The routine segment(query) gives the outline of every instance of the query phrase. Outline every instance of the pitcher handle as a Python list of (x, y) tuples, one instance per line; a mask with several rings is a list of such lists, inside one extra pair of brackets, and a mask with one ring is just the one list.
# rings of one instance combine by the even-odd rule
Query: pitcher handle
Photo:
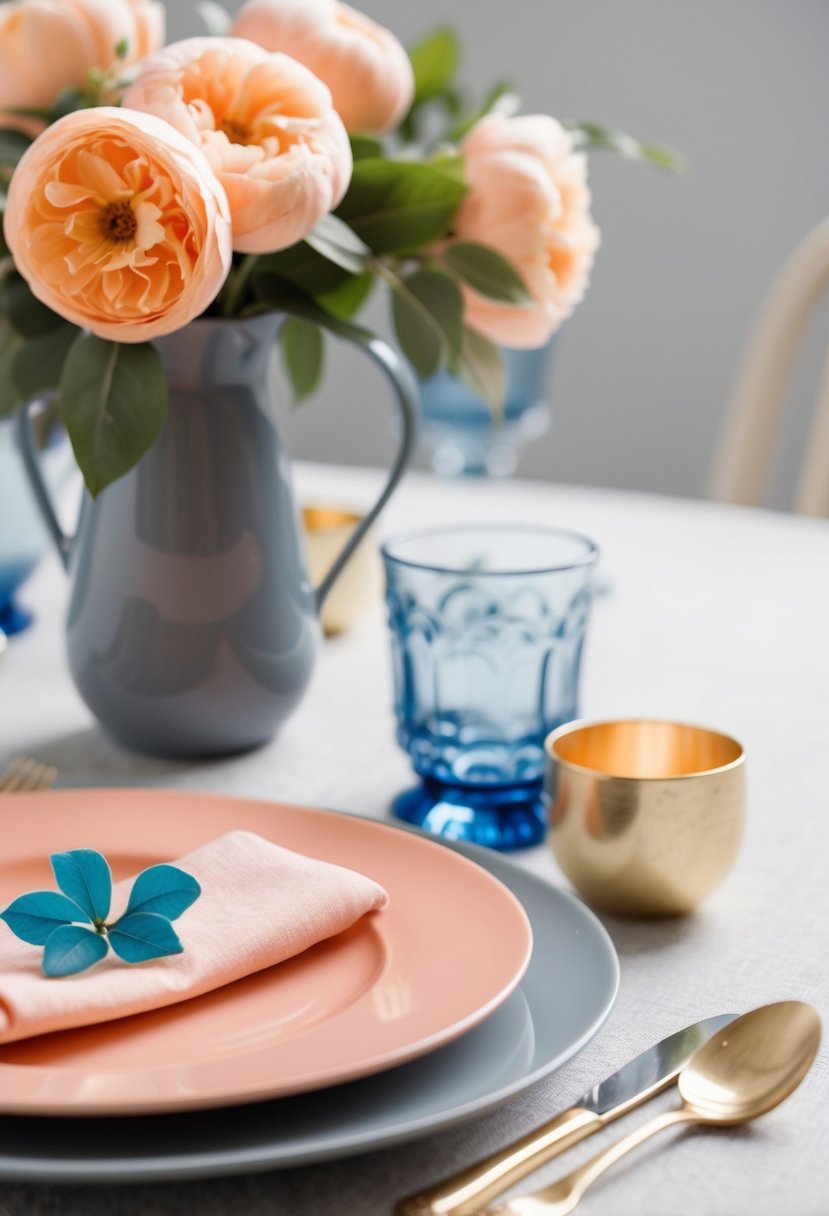
[(388, 344), (363, 328), (335, 318), (316, 314), (312, 320), (322, 328), (362, 350), (390, 381), (401, 424), (400, 444), (387, 480), (379, 497), (352, 534), (315, 592), (317, 610), (320, 611), (328, 594), (367, 532), (374, 523), (401, 479), (414, 450), (418, 420), (417, 392), (413, 376)]
[(38, 448), (34, 427), (34, 410), (43, 404), (42, 398), (35, 398), (24, 406), (19, 412), (17, 418), (17, 433), (22, 461), (43, 520), (57, 550), (63, 566), (67, 571), (76, 538), (67, 535), (62, 528), (48, 487), (44, 477), (38, 453)]

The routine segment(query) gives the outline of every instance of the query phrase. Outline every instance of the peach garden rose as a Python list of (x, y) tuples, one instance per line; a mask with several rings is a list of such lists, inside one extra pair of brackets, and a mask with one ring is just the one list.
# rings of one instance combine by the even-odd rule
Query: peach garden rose
[(409, 109), (414, 93), (414, 78), (411, 63), (402, 45), (390, 31), (360, 12), (338, 0), (249, 0), (241, 9), (232, 28), (233, 34), (253, 41), (272, 51), (282, 51), (301, 61), (326, 83), (331, 90), (335, 107), (349, 131), (382, 133), (397, 125)]
[(116, 49), (122, 42), (126, 47), (125, 65), (136, 62), (163, 45), (165, 34), (165, 9), (161, 0), (13, 0), (0, 5), (0, 111), (21, 108), (49, 109), (63, 89), (83, 86), (91, 69), (109, 69), (116, 61)]
[(126, 343), (143, 342), (183, 327), (207, 308), (222, 286), (231, 264), (230, 216), (226, 196), (202, 153), (169, 125), (154, 117), (107, 106), (72, 113), (48, 128), (24, 154), (11, 180), (3, 229), (16, 266), (36, 296), (57, 314), (100, 337)]
[(284, 54), (273, 54), (241, 38), (193, 38), (169, 46), (146, 62), (123, 98), (125, 106), (160, 116), (202, 149), (227, 192), (232, 216), (234, 249), (244, 253), (266, 253), (292, 246), (341, 201), (350, 180), (352, 160), (347, 133), (332, 105), (330, 90), (300, 63)]
[(511, 118), (492, 112), (474, 126), (461, 146), (469, 192), (452, 222), (453, 234), (457, 240), (482, 243), (496, 249), (516, 267), (533, 299), (529, 304), (507, 304), (485, 297), (464, 285), (465, 322), (494, 342), (513, 348), (541, 347), (571, 313), (584, 295), (600, 237), (591, 215), (586, 156), (574, 150), (571, 136), (552, 116), (532, 115)]

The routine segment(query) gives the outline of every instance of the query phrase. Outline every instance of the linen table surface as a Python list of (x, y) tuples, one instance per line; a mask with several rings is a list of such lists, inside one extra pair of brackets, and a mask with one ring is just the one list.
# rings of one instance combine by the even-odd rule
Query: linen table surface
[[(508, 1107), (405, 1145), (325, 1164), (243, 1177), (133, 1186), (0, 1185), (0, 1216), (271, 1216), (388, 1216), (395, 1200), (493, 1151), (572, 1103), (584, 1090), (661, 1037), (699, 1018), (782, 999), (810, 1000), (829, 1022), (829, 522), (663, 497), (518, 482), (447, 483), (412, 474), (393, 501), (381, 525), (384, 533), (450, 521), (521, 521), (582, 531), (600, 543), (605, 591), (596, 601), (586, 652), (582, 705), (584, 717), (664, 717), (711, 726), (736, 736), (746, 748), (749, 792), (746, 839), (728, 881), (690, 918), (648, 923), (602, 918), (620, 955), (621, 987), (615, 1008), (596, 1038), (573, 1060)], [(126, 753), (102, 735), (75, 692), (64, 665), (62, 624), (67, 593), (57, 561), (49, 556), (25, 589), (23, 599), (37, 614), (36, 626), (11, 643), (0, 669), (0, 764), (23, 751), (58, 766), (60, 787), (121, 785), (191, 789), (305, 804), (387, 819), (390, 798), (413, 783), (408, 761), (394, 742), (388, 637), (381, 604), (348, 634), (325, 645), (309, 693), (275, 742), (255, 753), (207, 765), (159, 761)], [(825, 1047), (802, 1086), (787, 1103), (749, 1128), (664, 1135), (609, 1173), (584, 1199), (578, 1210), (590, 1216), (825, 1216), (829, 1209), (829, 1056)], [(300, 497), (366, 507), (381, 481), (378, 472), (302, 465), (297, 474)], [(533, 1176), (532, 1189), (552, 1180), (644, 1117), (641, 1111)], [(518, 864), (565, 888), (566, 884), (543, 845), (517, 857)], [(675, 1091), (650, 1102), (648, 1114), (677, 1104)]]

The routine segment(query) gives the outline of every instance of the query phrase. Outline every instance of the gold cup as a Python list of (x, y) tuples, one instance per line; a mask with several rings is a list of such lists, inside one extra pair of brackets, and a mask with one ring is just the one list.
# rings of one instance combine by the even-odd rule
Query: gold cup
[(553, 732), (546, 740), (548, 759), (545, 794), (550, 820), (549, 844), (563, 872), (587, 901), (612, 914), (635, 916), (664, 916), (688, 913), (724, 880), (734, 861), (742, 837), (746, 802), (744, 752), (738, 741), (712, 730), (666, 721), (628, 720), (593, 724), (571, 723)]
[[(329, 636), (339, 635), (351, 627), (359, 617), (382, 599), (382, 572), (379, 558), (369, 533), (352, 556), (324, 602), (321, 619), (324, 632)], [(362, 518), (360, 514), (334, 505), (308, 504), (302, 510), (310, 578), (317, 586), (328, 572)]]

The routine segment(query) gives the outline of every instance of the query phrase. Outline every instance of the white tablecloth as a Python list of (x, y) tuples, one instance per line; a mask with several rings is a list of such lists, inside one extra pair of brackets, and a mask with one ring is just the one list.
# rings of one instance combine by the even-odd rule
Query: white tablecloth
[[(17, 1185), (0, 1188), (0, 1216), (170, 1216), (198, 1211), (201, 1215), (382, 1216), (396, 1199), (522, 1134), (656, 1039), (702, 1016), (785, 998), (808, 999), (829, 1015), (829, 523), (665, 498), (525, 483), (444, 483), (413, 474), (395, 498), (382, 530), (449, 520), (522, 520), (582, 530), (600, 542), (608, 593), (597, 601), (586, 658), (583, 705), (585, 716), (664, 716), (716, 726), (742, 739), (748, 755), (749, 807), (747, 835), (737, 866), (727, 882), (692, 919), (654, 923), (604, 920), (621, 958), (622, 979), (618, 1002), (605, 1028), (577, 1058), (528, 1094), (500, 1111), (413, 1144), (321, 1166), (204, 1183), (72, 1189)], [(210, 765), (161, 763), (125, 753), (103, 736), (76, 695), (64, 668), (61, 620), (66, 597), (58, 564), (50, 557), (25, 590), (38, 625), (12, 643), (0, 670), (0, 763), (21, 750), (57, 764), (62, 785), (116, 784), (179, 787), (298, 802), (384, 817), (391, 797), (412, 782), (407, 760), (394, 745), (387, 636), (381, 606), (351, 633), (326, 645), (307, 699), (274, 743), (254, 754)], [(656, 1142), (591, 1190), (579, 1210), (592, 1216), (824, 1216), (829, 1212), (829, 1081), (825, 1051), (800, 1089), (785, 1105), (748, 1130), (698, 1132)], [(309, 465), (297, 473), (302, 496), (366, 504), (379, 481), (377, 473)], [(544, 846), (521, 856), (521, 863), (555, 883), (564, 883)], [(561, 1161), (536, 1175), (536, 1185), (563, 1172)], [(574, 1164), (596, 1149), (595, 1138), (570, 1154)], [(668, 1094), (652, 1104), (655, 1111), (677, 1100)]]

